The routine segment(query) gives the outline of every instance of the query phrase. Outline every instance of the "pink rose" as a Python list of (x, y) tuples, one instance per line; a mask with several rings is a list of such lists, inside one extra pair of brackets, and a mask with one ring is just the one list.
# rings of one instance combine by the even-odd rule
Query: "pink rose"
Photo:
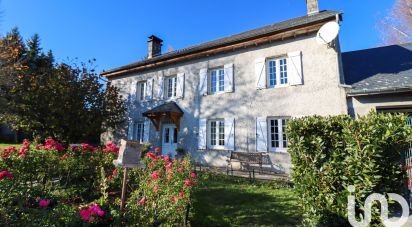
[(142, 197), (138, 202), (139, 205), (142, 205), (148, 200), (144, 197)]
[(154, 171), (151, 175), (152, 180), (156, 180), (160, 177), (160, 173), (158, 171)]
[(41, 199), (39, 202), (39, 206), (45, 208), (43, 207), (48, 207), (50, 203), (50, 201), (45, 199)]
[(190, 175), (191, 178), (196, 178), (197, 176), (198, 175), (194, 172), (193, 171)]
[(192, 183), (189, 179), (185, 179), (185, 185), (189, 187), (193, 186), (194, 185), (193, 182)]

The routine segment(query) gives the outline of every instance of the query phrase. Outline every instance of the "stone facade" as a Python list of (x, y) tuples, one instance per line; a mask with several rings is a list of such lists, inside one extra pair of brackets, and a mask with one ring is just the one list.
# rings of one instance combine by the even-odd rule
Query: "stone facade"
[[(133, 74), (127, 74), (111, 79), (112, 84), (121, 89), (121, 93), (128, 101), (128, 116), (131, 121), (145, 121), (142, 113), (168, 101), (175, 101), (184, 113), (178, 135), (178, 145), (191, 153), (198, 161), (208, 165), (217, 166), (225, 166), (227, 157), (231, 149), (199, 149), (200, 119), (234, 119), (234, 150), (244, 152), (256, 152), (257, 118), (268, 117), (285, 117), (289, 118), (313, 115), (330, 115), (347, 114), (347, 109), (345, 91), (340, 85), (340, 73), (339, 47), (331, 48), (317, 44), (315, 40), (315, 33), (286, 40), (216, 55), (196, 60), (183, 62), (167, 67), (157, 68)], [(256, 89), (255, 65), (256, 59), (284, 56), (292, 52), (301, 52), (303, 83), (299, 85), (260, 89)], [(210, 95), (203, 95), (200, 89), (200, 70), (205, 69), (211, 69), (222, 66), (233, 63), (233, 91)], [(179, 74), (184, 73), (183, 97), (172, 99), (159, 98), (160, 81), (166, 77)], [(290, 171), (290, 158), (288, 152), (268, 152), (271, 157), (273, 167), (287, 173)], [(135, 95), (137, 82), (153, 80), (152, 98), (144, 101), (138, 101)], [(148, 141), (156, 147), (162, 147), (161, 143), (163, 135), (161, 131), (157, 131), (151, 123)], [(126, 137), (127, 129), (117, 136)]]

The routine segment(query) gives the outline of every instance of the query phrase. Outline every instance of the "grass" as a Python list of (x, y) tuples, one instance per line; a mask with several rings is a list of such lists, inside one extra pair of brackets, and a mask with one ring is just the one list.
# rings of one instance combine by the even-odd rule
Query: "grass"
[(286, 183), (276, 182), (263, 182), (251, 183), (246, 179), (242, 179), (223, 175), (207, 174), (207, 181), (194, 193), (193, 200), (193, 210), (191, 218), (191, 225), (194, 226), (295, 226), (300, 224), (301, 220), (301, 216), (297, 202), (297, 198), (292, 189), (288, 187)]
[(13, 146), (17, 147), (21, 144), (10, 144), (0, 143), (0, 149), (11, 146)]

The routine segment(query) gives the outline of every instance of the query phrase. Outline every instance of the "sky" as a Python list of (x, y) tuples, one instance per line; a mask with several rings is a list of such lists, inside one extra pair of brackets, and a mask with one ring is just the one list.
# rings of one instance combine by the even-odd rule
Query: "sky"
[[(307, 14), (306, 4), (305, 0), (208, 0), (204, 1), (194, 0), (160, 0), (154, 1), (141, 0), (0, 0), (0, 35), (4, 35), (16, 26), (25, 40), (35, 33), (39, 34), (44, 51), (52, 50), (57, 61), (85, 61), (96, 58), (96, 67), (98, 71), (106, 70), (141, 60), (147, 53), (147, 37), (153, 34), (164, 40), (163, 51), (183, 48), (204, 42), (209, 41)], [(348, 51), (375, 47), (382, 44), (378, 27), (379, 21), (386, 16), (393, 5), (395, 0), (319, 0), (319, 9), (324, 10), (338, 10), (343, 11), (343, 20), (340, 33), (341, 46), (343, 51)]]

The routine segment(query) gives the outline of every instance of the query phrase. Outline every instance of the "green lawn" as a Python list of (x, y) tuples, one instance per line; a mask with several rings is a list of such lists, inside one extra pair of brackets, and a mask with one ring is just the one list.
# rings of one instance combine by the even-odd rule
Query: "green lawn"
[(269, 182), (251, 183), (246, 179), (213, 174), (207, 177), (208, 179), (193, 196), (193, 210), (191, 218), (191, 225), (194, 226), (295, 226), (300, 223), (301, 217), (297, 203), (297, 199), (291, 188), (284, 183)]
[(0, 149), (3, 148), (11, 146), (13, 146), (17, 147), (21, 144), (8, 144), (0, 143)]

